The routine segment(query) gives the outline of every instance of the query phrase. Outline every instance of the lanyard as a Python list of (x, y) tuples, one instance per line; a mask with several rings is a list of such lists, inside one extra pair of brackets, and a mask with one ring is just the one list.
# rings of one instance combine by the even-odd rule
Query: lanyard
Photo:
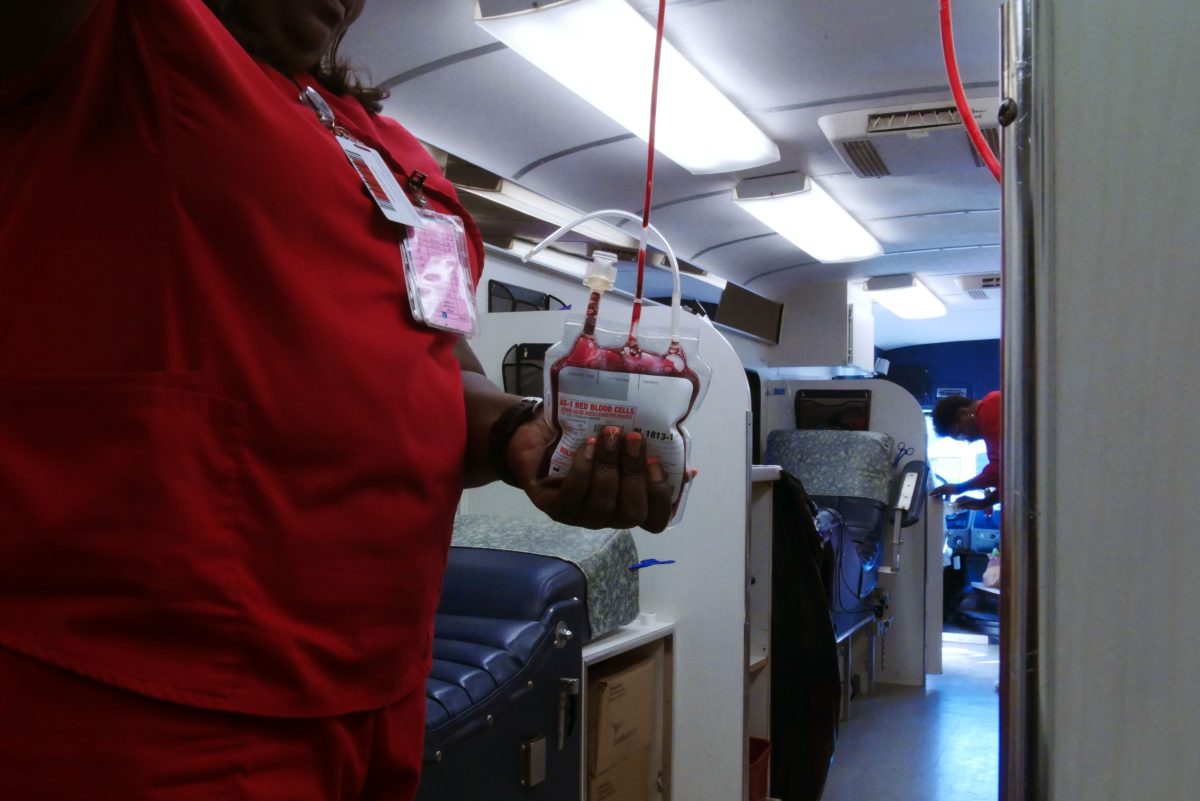
[(313, 110), (322, 126), (331, 132), (370, 195), (386, 218), (401, 225), (401, 248), (408, 296), (414, 320), (433, 328), (468, 336), (476, 331), (476, 314), (473, 277), (471, 273), (464, 222), (458, 217), (429, 210), (425, 187), (426, 175), (418, 171), (409, 173), (406, 184), (419, 209), (413, 205), (379, 152), (358, 139), (338, 124), (333, 110), (317, 90), (311, 86), (302, 87), (293, 79), (300, 91), (299, 100)]
[[(293, 77), (292, 81), (299, 90), (299, 100), (313, 111), (321, 125), (333, 135), (370, 195), (385, 216), (394, 222), (409, 226), (422, 227), (423, 223), (414, 206), (397, 181), (378, 150), (367, 145), (338, 123), (331, 107), (316, 89), (310, 85), (301, 87)], [(429, 204), (424, 191), (425, 174), (414, 172), (408, 176), (407, 185), (417, 206), (424, 208)]]

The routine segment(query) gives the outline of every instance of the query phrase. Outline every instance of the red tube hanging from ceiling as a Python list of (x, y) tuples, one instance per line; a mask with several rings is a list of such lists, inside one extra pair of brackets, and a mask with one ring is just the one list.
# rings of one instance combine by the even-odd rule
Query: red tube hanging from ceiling
[(1002, 179), (1000, 163), (982, 133), (969, 106), (958, 67), (953, 38), (953, 31), (950, 0), (939, 0), (940, 8), (941, 35), (943, 52), (947, 74), (959, 113), (971, 141), (992, 174), (999, 183)]

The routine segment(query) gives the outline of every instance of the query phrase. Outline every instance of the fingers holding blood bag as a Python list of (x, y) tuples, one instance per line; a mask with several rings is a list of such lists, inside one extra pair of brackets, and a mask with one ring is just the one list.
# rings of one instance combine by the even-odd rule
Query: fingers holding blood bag
[(619, 430), (602, 431), (596, 436), (588, 437), (573, 456), (570, 470), (562, 476), (539, 476), (539, 455), (551, 436), (549, 427), (540, 421), (532, 421), (516, 431), (509, 447), (510, 463), (522, 487), (536, 506), (552, 518), (563, 523), (593, 528), (630, 528), (639, 526), (651, 532), (663, 531), (670, 519), (673, 493), (664, 472), (656, 460), (647, 460), (644, 439), (638, 434), (622, 435)]
[(590, 528), (602, 528), (614, 525), (614, 518), (618, 517), (618, 504), (621, 484), (620, 453), (622, 446), (621, 429), (615, 426), (608, 426), (602, 430), (592, 464), (587, 496), (580, 511), (579, 525)]
[(621, 478), (618, 505), (612, 523), (613, 527), (626, 528), (642, 524), (646, 520), (648, 509), (648, 498), (647, 475), (644, 438), (640, 433), (634, 432), (624, 436), (621, 448), (620, 471)]
[(581, 525), (584, 505), (588, 498), (596, 454), (599, 449), (598, 439), (590, 436), (576, 453), (570, 471), (557, 482), (553, 478), (537, 480), (527, 492), (536, 505), (558, 522)]
[(642, 527), (652, 533), (659, 533), (667, 527), (672, 515), (674, 500), (674, 491), (665, 474), (657, 457), (645, 458), (646, 466), (647, 510), (646, 519)]

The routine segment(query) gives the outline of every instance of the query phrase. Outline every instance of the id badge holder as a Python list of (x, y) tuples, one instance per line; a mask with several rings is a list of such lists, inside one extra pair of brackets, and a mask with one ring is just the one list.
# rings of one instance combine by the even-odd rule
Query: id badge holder
[(407, 235), (401, 244), (405, 275), (412, 314), (416, 320), (428, 326), (469, 337), (475, 333), (477, 316), (474, 285), (470, 266), (465, 228), (460, 217), (418, 208), (414, 210), (421, 219), (423, 226), (407, 228)]

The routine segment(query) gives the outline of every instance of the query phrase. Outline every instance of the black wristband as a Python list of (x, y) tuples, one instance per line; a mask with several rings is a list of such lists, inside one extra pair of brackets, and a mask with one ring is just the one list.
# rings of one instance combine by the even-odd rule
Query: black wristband
[(518, 486), (516, 478), (513, 474), (507, 460), (507, 447), (516, 430), (540, 412), (544, 401), (538, 397), (526, 397), (505, 410), (492, 425), (489, 432), (489, 463), (495, 475), (504, 482), (513, 486)]

